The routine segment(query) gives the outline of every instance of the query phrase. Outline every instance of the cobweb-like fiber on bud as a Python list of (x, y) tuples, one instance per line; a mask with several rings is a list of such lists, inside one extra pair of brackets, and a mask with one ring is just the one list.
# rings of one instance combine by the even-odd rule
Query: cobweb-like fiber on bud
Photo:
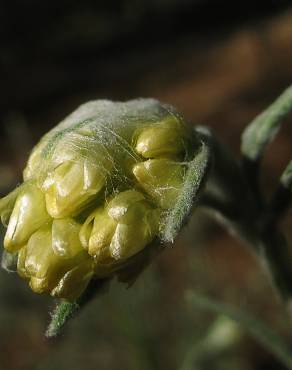
[[(137, 99), (125, 103), (102, 100), (89, 102), (81, 106), (47, 134), (43, 138), (32, 154), (24, 174), (25, 179), (37, 178), (40, 186), (42, 186), (47, 176), (64, 162), (79, 163), (84, 160), (91, 171), (95, 170), (105, 178), (104, 194), (111, 194), (127, 188), (135, 186), (135, 180), (132, 171), (133, 165), (144, 160), (135, 150), (135, 142), (140, 132), (147, 126), (158, 125), (167, 117), (172, 117), (184, 126), (181, 118), (173, 107), (159, 102), (153, 99)], [(183, 162), (189, 155), (186, 145), (184, 155), (180, 158)]]

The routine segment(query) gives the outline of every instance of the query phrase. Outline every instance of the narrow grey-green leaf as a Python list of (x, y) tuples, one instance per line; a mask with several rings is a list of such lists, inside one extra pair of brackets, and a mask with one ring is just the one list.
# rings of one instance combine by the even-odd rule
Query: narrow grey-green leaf
[(269, 351), (285, 365), (286, 365), (288, 369), (292, 369), (292, 353), (284, 341), (265, 324), (255, 317), (229, 305), (217, 301), (205, 296), (192, 291), (187, 292), (187, 300), (194, 308), (198, 308), (219, 314), (223, 314), (242, 325), (261, 345)]
[(205, 179), (207, 175), (211, 157), (209, 146), (202, 142), (202, 144), (196, 153), (194, 159), (189, 163), (183, 186), (175, 205), (175, 206), (170, 212), (166, 219), (165, 226), (162, 233), (161, 240), (168, 243), (173, 241), (187, 220), (196, 201)]
[(65, 301), (62, 302), (57, 304), (55, 309), (52, 314), (52, 319), (47, 329), (46, 334), (45, 334), (47, 338), (52, 338), (57, 336), (60, 332), (65, 324), (76, 312), (80, 307), (78, 303), (74, 302), (73, 303)]
[(255, 161), (260, 158), (267, 144), (274, 138), (278, 131), (283, 120), (292, 110), (292, 86), (291, 86), (283, 92), (277, 100), (273, 103), (262, 113), (255, 118), (248, 126), (243, 133), (242, 137), (241, 150), (242, 154), (251, 161)]

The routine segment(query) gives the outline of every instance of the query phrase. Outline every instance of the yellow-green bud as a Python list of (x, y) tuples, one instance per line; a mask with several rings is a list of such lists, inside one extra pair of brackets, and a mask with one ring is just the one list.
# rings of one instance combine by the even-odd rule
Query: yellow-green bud
[(106, 173), (100, 171), (98, 167), (86, 160), (81, 160), (77, 161), (68, 161), (61, 164), (51, 173), (47, 177), (42, 186), (42, 189), (45, 193), (47, 209), (50, 215), (55, 218), (61, 218), (76, 214), (98, 194), (105, 184), (106, 178)]
[(62, 257), (71, 258), (80, 253), (82, 249), (81, 247), (81, 243), (79, 239), (79, 233), (82, 226), (72, 219), (67, 218), (65, 219), (57, 219), (53, 220), (52, 227), (52, 247), (55, 253), (56, 254)]
[(59, 280), (66, 271), (66, 266), (64, 266), (62, 259), (54, 253), (52, 246), (51, 225), (47, 225), (36, 232), (32, 235), (26, 247), (26, 255), (24, 265), (25, 274), (30, 277), (30, 286), (36, 293), (48, 292), (56, 286)]
[(159, 210), (152, 208), (150, 204), (141, 193), (133, 190), (129, 190), (121, 193), (114, 198), (108, 205), (108, 214), (118, 223), (110, 245), (110, 250), (111, 256), (117, 260), (128, 258), (143, 249), (148, 244), (158, 235), (159, 227)]
[(100, 207), (89, 216), (81, 229), (80, 235), (80, 239), (84, 247), (88, 249), (88, 253), (96, 258), (96, 260), (102, 263), (111, 262), (111, 257), (109, 247), (112, 238), (117, 224), (115, 220), (108, 215), (107, 210), (102, 207)]
[(175, 203), (183, 183), (185, 174), (185, 168), (183, 164), (165, 159), (151, 159), (144, 162), (138, 163), (133, 167), (133, 173), (142, 188), (159, 204), (161, 208), (166, 209), (173, 207)]
[[(87, 254), (82, 247), (78, 237), (78, 233), (80, 226), (76, 233), (77, 227), (72, 220), (56, 220), (58, 224), (54, 231), (55, 242), (58, 241), (57, 246), (53, 247), (53, 225), (47, 225), (35, 232), (30, 238), (26, 246), (20, 250), (18, 260), (18, 272), (21, 277), (28, 279), (32, 290), (38, 293), (48, 292), (52, 294), (52, 290), (58, 286), (58, 296), (66, 296), (65, 292), (62, 292), (62, 287), (64, 284), (64, 290), (70, 284), (74, 285), (75, 277), (79, 276), (83, 283), (87, 279), (85, 275), (89, 277), (90, 271), (76, 269), (80, 272), (68, 273), (84, 263), (87, 263), (86, 266), (91, 266), (91, 273), (93, 273), (92, 262)], [(82, 283), (78, 288), (70, 293), (70, 299), (75, 293), (80, 292)], [(61, 224), (64, 228), (65, 232), (60, 230)], [(83, 272), (85, 277), (80, 277)], [(66, 281), (63, 285), (61, 281)], [(71, 235), (69, 230), (73, 231)]]
[(133, 190), (129, 190), (120, 193), (111, 200), (105, 208), (101, 207), (90, 215), (83, 226), (80, 233), (80, 238), (83, 242), (83, 245), (87, 248), (90, 255), (94, 256), (97, 263), (101, 263), (110, 262), (110, 259), (117, 260), (122, 260), (130, 257), (140, 251), (158, 235), (159, 221), (159, 210), (153, 208), (142, 193)]
[(23, 183), (22, 186), (18, 187), (6, 196), (1, 199), (0, 200), (0, 215), (2, 224), (6, 227), (8, 226), (9, 220), (10, 217), (12, 212), (18, 195), (23, 187)]
[(184, 124), (175, 116), (169, 116), (162, 121), (157, 122), (145, 127), (139, 135), (137, 141), (135, 148), (137, 152), (145, 158), (153, 158), (169, 156), (174, 156), (178, 155), (183, 152), (186, 147), (186, 128)]
[(33, 183), (27, 183), (20, 191), (18, 195), (12, 212), (10, 217), (8, 226), (4, 241), (5, 248), (10, 252), (15, 252), (25, 245), (31, 235), (42, 225), (50, 220), (50, 218), (46, 210), (44, 195), (40, 189)]

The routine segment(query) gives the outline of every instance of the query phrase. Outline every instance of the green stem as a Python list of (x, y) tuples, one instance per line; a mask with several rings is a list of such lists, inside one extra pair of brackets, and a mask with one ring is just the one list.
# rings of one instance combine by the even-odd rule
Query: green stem
[(281, 295), (285, 300), (289, 300), (292, 295), (292, 263), (288, 246), (285, 239), (277, 229), (276, 224), (267, 217), (266, 210), (256, 201), (257, 195), (246, 180), (243, 169), (230, 152), (219, 143), (210, 134), (206, 139), (212, 148), (213, 158), (213, 166), (203, 195), (201, 199), (201, 205), (209, 208), (214, 213), (221, 216), (221, 218), (233, 233), (250, 245), (262, 264), (268, 271), (271, 278)]

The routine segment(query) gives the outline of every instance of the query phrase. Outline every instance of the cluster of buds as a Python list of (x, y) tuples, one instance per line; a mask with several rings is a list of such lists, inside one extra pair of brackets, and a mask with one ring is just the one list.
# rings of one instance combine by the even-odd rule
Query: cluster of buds
[(7, 227), (4, 243), (6, 251), (17, 256), (17, 273), (28, 282), (32, 290), (38, 293), (49, 292), (52, 296), (73, 300), (77, 299), (84, 291), (92, 279), (107, 278), (117, 273), (131, 258), (139, 253), (159, 237), (165, 217), (176, 201), (184, 180), (186, 169), (185, 162), (189, 153), (188, 133), (183, 121), (171, 107), (150, 99), (142, 99), (123, 103), (115, 103), (107, 101), (94, 101), (83, 105), (42, 138), (32, 152), (24, 172), (24, 182), (10, 194), (0, 200), (0, 213), (3, 224)]

